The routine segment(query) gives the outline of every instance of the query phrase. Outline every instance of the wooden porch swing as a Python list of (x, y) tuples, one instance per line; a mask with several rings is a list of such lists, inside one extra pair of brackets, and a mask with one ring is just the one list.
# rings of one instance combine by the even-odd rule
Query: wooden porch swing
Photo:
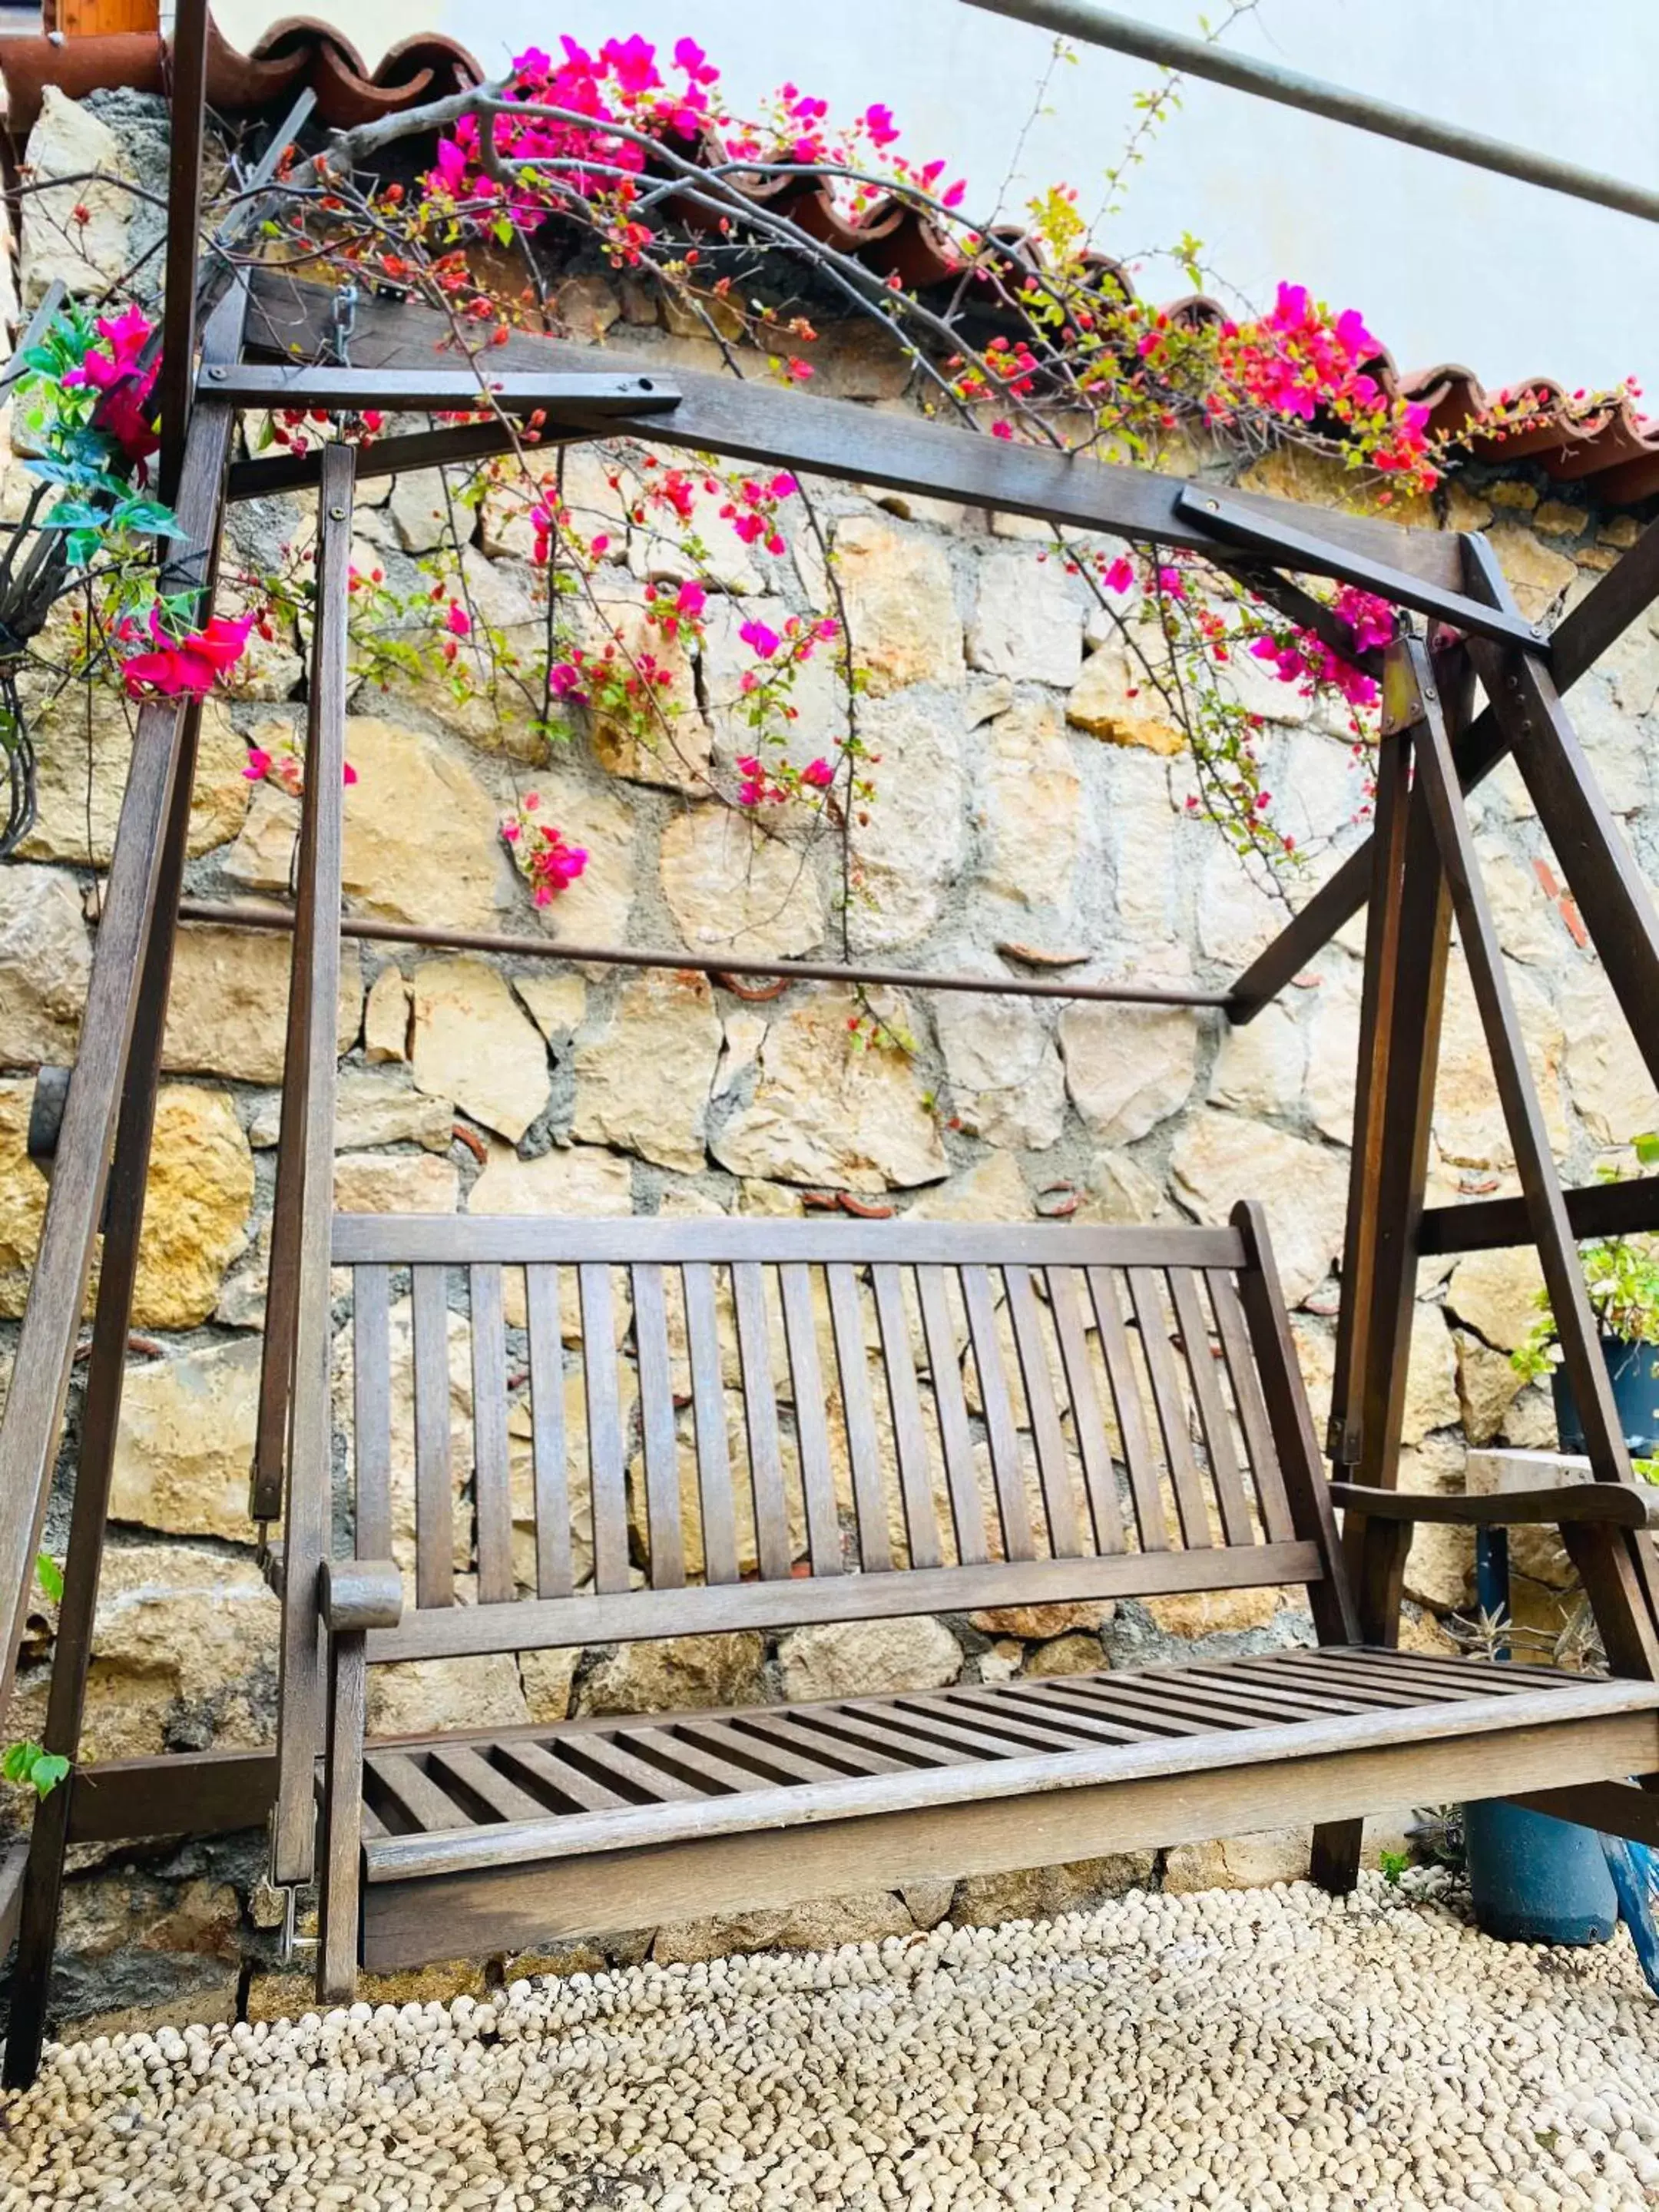
[[(516, 336), (489, 362), (495, 404), (569, 440), (645, 423), (653, 440), (1199, 550), (1316, 629), (1331, 620), (1290, 574), (1352, 581), (1394, 603), (1374, 835), (1224, 995), (769, 963), (769, 971), (981, 991), (1215, 1003), (1247, 1022), (1369, 901), (1355, 1128), (1328, 1481), (1311, 1425), (1261, 1209), (1242, 1200), (1228, 1228), (334, 1216), (335, 994), (342, 932), (725, 970), (736, 962), (341, 921), (347, 574), (355, 478), (506, 449), (499, 421), (230, 465), (239, 408), (458, 410), (477, 403), (477, 375), (432, 365), (445, 325), (415, 306), (363, 303), (348, 367), (319, 368), (333, 328), (328, 292), (258, 270), (208, 319), (180, 454), (178, 509), (209, 577), (224, 502), (308, 482), (319, 490), (317, 608), (295, 909), (214, 908), (221, 922), (293, 927), (292, 985), (253, 1513), (282, 1609), (276, 1750), (89, 1767), (41, 1803), (27, 1860), (5, 2081), (33, 2075), (68, 1844), (243, 1826), (270, 1813), (274, 1881), (321, 1884), (319, 1996), (348, 1997), (360, 1966), (377, 1970), (933, 1875), (1000, 1870), (1290, 1822), (1314, 1823), (1317, 1879), (1352, 1887), (1366, 1809), (1396, 1801), (1513, 1795), (1659, 1842), (1659, 1594), (1650, 1490), (1633, 1481), (1575, 1249), (1575, 1235), (1659, 1226), (1655, 1183), (1562, 1192), (1462, 803), (1463, 791), (1513, 754), (1647, 1063), (1659, 1083), (1659, 925), (1559, 697), (1659, 593), (1657, 526), (1547, 636), (1520, 616), (1483, 540), (1304, 510), (868, 411)], [(11, 1593), (9, 1686), (94, 1236), (110, 1193), (47, 1747), (77, 1749), (194, 760), (196, 716), (146, 708), (111, 872), (86, 1018), (0, 1449), (0, 1585)], [(374, 1665), (1066, 1601), (1303, 1584), (1317, 1643), (1244, 1660), (781, 1705), (365, 1741), (366, 1675)], [(1541, 1495), (1419, 1498), (1395, 1486), (1418, 1257), (1527, 1241), (1537, 1244), (1595, 1480)], [(1401, 1653), (1396, 1647), (1404, 1558), (1414, 1522), (1558, 1522), (1589, 1596), (1608, 1660), (1606, 1677)], [(1456, 921), (1522, 1186), (1521, 1198), (1425, 1209), (1425, 1167), (1448, 950)], [(336, 1269), (351, 1286), (350, 1498), (335, 1499), (330, 1364)], [(451, 1330), (470, 1340), (471, 1436), (452, 1436)], [(189, 356), (189, 273), (169, 295), (169, 361)]]

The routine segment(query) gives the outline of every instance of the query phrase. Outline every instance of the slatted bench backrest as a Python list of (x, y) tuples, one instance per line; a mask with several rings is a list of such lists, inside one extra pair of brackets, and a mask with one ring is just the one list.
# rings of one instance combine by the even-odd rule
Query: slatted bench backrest
[(1327, 1587), (1340, 1575), (1325, 1492), (1270, 1256), (1254, 1208), (1226, 1229), (966, 1225), (896, 1221), (337, 1216), (332, 1257), (353, 1273), (351, 1448), (357, 1556), (399, 1559), (410, 1604), (401, 1627), (370, 1637), (371, 1658), (428, 1656), (963, 1608), (1300, 1583)]

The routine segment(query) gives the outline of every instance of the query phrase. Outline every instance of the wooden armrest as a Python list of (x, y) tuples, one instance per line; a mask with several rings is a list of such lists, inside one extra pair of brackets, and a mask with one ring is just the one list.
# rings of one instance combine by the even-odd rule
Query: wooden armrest
[(1383, 1490), (1367, 1485), (1334, 1483), (1329, 1486), (1334, 1505), (1383, 1520), (1483, 1526), (1545, 1524), (1603, 1524), (1631, 1528), (1659, 1528), (1659, 1486), (1594, 1481), (1554, 1488), (1513, 1491), (1486, 1495), (1442, 1495)]
[(320, 1570), (319, 1595), (325, 1621), (331, 1632), (349, 1632), (398, 1626), (403, 1611), (403, 1585), (399, 1568), (392, 1561), (353, 1560), (325, 1562)]

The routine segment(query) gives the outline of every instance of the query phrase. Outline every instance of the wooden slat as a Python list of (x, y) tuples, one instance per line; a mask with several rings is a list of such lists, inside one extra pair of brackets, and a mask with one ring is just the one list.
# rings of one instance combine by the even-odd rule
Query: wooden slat
[(902, 1575), (788, 1578), (674, 1591), (637, 1590), (548, 1601), (521, 1600), (514, 1609), (472, 1607), (409, 1615), (398, 1629), (368, 1632), (372, 1661), (460, 1656), (470, 1652), (545, 1648), (992, 1607), (1317, 1583), (1324, 1571), (1321, 1551), (1312, 1541), (1064, 1560), (1038, 1560), (909, 1571)]
[(1017, 1432), (998, 1340), (990, 1278), (984, 1265), (963, 1265), (959, 1273), (997, 1496), (1005, 1560), (1031, 1560), (1035, 1550)]
[(1028, 1752), (1075, 1747), (1087, 1741), (1102, 1740), (1080, 1729), (1071, 1744), (1057, 1747), (1054, 1730), (1025, 1716), (1013, 1705), (986, 1704), (944, 1693), (936, 1696), (915, 1695), (895, 1699), (893, 1711), (926, 1723), (947, 1723), (953, 1729), (984, 1741), (988, 1756), (1006, 1756), (1010, 1747)]
[(609, 1266), (586, 1262), (578, 1272), (594, 1547), (595, 1588), (601, 1593), (625, 1592), (629, 1587), (625, 1448), (615, 1333), (613, 1292)]
[(1059, 1711), (1095, 1717), (1123, 1731), (1126, 1741), (1152, 1742), (1214, 1733), (1212, 1720), (1172, 1710), (1166, 1705), (1153, 1714), (1145, 1707), (1116, 1698), (1095, 1677), (1066, 1677), (1032, 1685), (1032, 1692)]
[(792, 1562), (763, 1271), (757, 1263), (744, 1262), (732, 1266), (732, 1278), (758, 1559), (763, 1579), (784, 1580), (790, 1576)]
[(1291, 1540), (1295, 1534), (1274, 1442), (1250, 1347), (1244, 1316), (1231, 1277), (1215, 1271), (1206, 1279), (1243, 1431), (1263, 1525), (1269, 1542)]
[(1015, 1715), (1025, 1729), (1036, 1731), (1039, 1741), (1048, 1741), (1058, 1749), (1093, 1742), (1134, 1741), (1142, 1733), (1077, 1705), (1063, 1706), (1050, 1699), (1024, 1695), (1024, 1683), (973, 1687), (959, 1686), (951, 1693), (977, 1710), (994, 1715)]
[(1030, 1412), (1051, 1553), (1055, 1557), (1078, 1556), (1083, 1549), (1070, 1469), (1054, 1394), (1053, 1373), (1043, 1340), (1029, 1269), (1017, 1265), (1004, 1267), (1003, 1274), (1027, 1407)]
[(854, 1741), (872, 1741), (919, 1764), (963, 1763), (990, 1758), (983, 1741), (969, 1729), (941, 1721), (927, 1723), (917, 1717), (899, 1715), (884, 1702), (865, 1701), (856, 1705), (842, 1705), (814, 1715), (817, 1725), (830, 1734), (850, 1732)]
[(544, 1600), (569, 1596), (574, 1588), (570, 1498), (567, 1453), (559, 1273), (556, 1266), (532, 1265), (525, 1268), (538, 1593)]
[(793, 1396), (795, 1430), (803, 1481), (809, 1560), (814, 1576), (842, 1572), (842, 1538), (836, 1508), (824, 1389), (818, 1351), (810, 1271), (804, 1264), (790, 1262), (778, 1268), (779, 1282)]
[(820, 1782), (848, 1769), (820, 1752), (815, 1754), (806, 1739), (789, 1745), (775, 1733), (763, 1734), (721, 1720), (699, 1718), (676, 1725), (675, 1735), (700, 1747), (708, 1746), (722, 1754), (729, 1768), (748, 1773), (751, 1788), (760, 1782), (782, 1785), (793, 1782)]
[(714, 1276), (708, 1262), (686, 1263), (682, 1273), (699, 1483), (699, 1502), (706, 1583), (727, 1585), (738, 1580), (732, 1483), (726, 1416)]
[(629, 1752), (703, 1793), (742, 1793), (763, 1786), (753, 1768), (726, 1758), (717, 1746), (686, 1727), (685, 1726), (629, 1727), (625, 1736)]
[(519, 1820), (546, 1817), (546, 1807), (490, 1764), (475, 1747), (465, 1744), (434, 1747), (427, 1755), (428, 1772), (462, 1803), (473, 1799), (485, 1809), (477, 1817), (485, 1820)]
[(872, 1711), (842, 1706), (813, 1707), (809, 1715), (786, 1714), (792, 1726), (809, 1726), (814, 1737), (832, 1744), (842, 1743), (861, 1756), (868, 1753), (880, 1759), (879, 1773), (907, 1774), (922, 1770), (969, 1763), (970, 1755), (961, 1749), (920, 1740), (913, 1732), (881, 1725)]
[(386, 1267), (371, 1264), (355, 1271), (353, 1287), (353, 1458), (355, 1499), (355, 1549), (360, 1558), (386, 1559), (392, 1556), (390, 1475), (391, 1419), (389, 1346), (390, 1275)]
[(473, 1401), (474, 1470), (479, 1602), (495, 1603), (511, 1601), (515, 1594), (512, 1544), (513, 1523), (509, 1471), (505, 1326), (501, 1268), (487, 1262), (470, 1268)]
[(337, 1264), (496, 1261), (520, 1265), (532, 1261), (630, 1266), (635, 1262), (774, 1265), (790, 1261), (820, 1265), (1058, 1265), (1238, 1267), (1245, 1257), (1236, 1231), (1206, 1227), (959, 1224), (899, 1219), (739, 1218), (683, 1218), (653, 1216), (590, 1219), (539, 1216), (341, 1213), (333, 1218), (333, 1256)]
[(416, 1523), (416, 1604), (421, 1607), (448, 1607), (453, 1603), (454, 1537), (447, 1341), (447, 1270), (439, 1265), (415, 1267), (411, 1279)]
[[(940, 1829), (935, 1807), (950, 1802), (952, 1872), (974, 1875), (1171, 1844), (1363, 1814), (1367, 1807), (1413, 1799), (1444, 1802), (1595, 1780), (1652, 1762), (1659, 1731), (1646, 1714), (1589, 1720), (1558, 1716), (1534, 1726), (1391, 1743), (1319, 1741), (1322, 1723), (1310, 1731), (1315, 1755), (1278, 1761), (1275, 1730), (1197, 1741), (1201, 1784), (1182, 1765), (1182, 1745), (1150, 1747), (1174, 1773), (1147, 1772), (1144, 1747), (1075, 1753), (1040, 1762), (1056, 1788), (1026, 1778), (1038, 1761), (1015, 1760), (913, 1778), (922, 1801), (890, 1809), (824, 1811), (823, 1794), (808, 1786), (646, 1813), (654, 1907), (665, 1920), (726, 1913), (824, 1896), (851, 1879), (862, 1889), (893, 1889), (938, 1876)], [(595, 1845), (590, 1824), (544, 1823), (520, 1833), (501, 1829), (452, 1838), (404, 1838), (367, 1846), (364, 1955), (370, 1968), (390, 1970), (433, 1959), (434, 1940), (480, 1957), (614, 1929), (637, 1909), (640, 1863)], [(1212, 1771), (1217, 1745), (1239, 1755)]]
[(398, 1752), (380, 1750), (371, 1754), (368, 1770), (380, 1787), (395, 1799), (418, 1832), (440, 1832), (469, 1825), (464, 1808), (453, 1802), (412, 1756)]
[(910, 1330), (900, 1272), (893, 1267), (878, 1266), (871, 1273), (880, 1332), (882, 1359), (895, 1437), (906, 1528), (908, 1566), (915, 1568), (938, 1567), (942, 1557), (933, 1499), (927, 1440), (913, 1354)]
[(1368, 1700), (1351, 1688), (1345, 1690), (1316, 1679), (1300, 1677), (1284, 1668), (1252, 1669), (1247, 1663), (1236, 1666), (1206, 1665), (1194, 1668), (1155, 1670), (1152, 1679), (1161, 1683), (1178, 1679), (1181, 1692), (1188, 1700), (1217, 1701), (1223, 1711), (1249, 1710), (1283, 1718), (1368, 1710)]
[(856, 1275), (852, 1267), (833, 1263), (825, 1271), (858, 1527), (860, 1564), (865, 1572), (889, 1571), (893, 1565), (888, 1524), (887, 1502), (863, 1335), (863, 1320)]
[(322, 1999), (337, 2001), (355, 1996), (361, 1892), (361, 1851), (363, 1837), (363, 1773), (367, 1668), (362, 1634), (336, 1635), (329, 1647), (329, 1698), (320, 1823), (322, 1847), (318, 1990)]
[(1111, 1553), (1123, 1549), (1124, 1534), (1110, 1449), (1104, 1425), (1083, 1320), (1077, 1298), (1077, 1270), (1067, 1267), (1049, 1267), (1046, 1279), (1087, 1492), (1097, 1552)]
[(579, 1767), (625, 1796), (647, 1803), (694, 1799), (708, 1794), (676, 1776), (662, 1771), (641, 1758), (614, 1736), (596, 1733), (562, 1742), (559, 1748), (562, 1762)]
[(1170, 1545), (1155, 1459), (1138, 1382), (1133, 1363), (1115, 1274), (1106, 1267), (1090, 1267), (1087, 1279), (1125, 1455), (1142, 1553), (1164, 1551)]
[(553, 1754), (545, 1745), (531, 1741), (516, 1740), (496, 1745), (495, 1754), (504, 1768), (518, 1775), (535, 1796), (550, 1797), (580, 1811), (623, 1810), (634, 1800)]
[(815, 1729), (813, 1713), (796, 1711), (773, 1715), (758, 1713), (746, 1715), (732, 1723), (740, 1732), (760, 1738), (767, 1744), (800, 1751), (836, 1772), (864, 1775), (905, 1771), (908, 1763), (872, 1746), (854, 1745), (843, 1738), (831, 1737)]
[[(1316, 1668), (1301, 1668), (1264, 1661), (1260, 1664), (1241, 1660), (1228, 1669), (1229, 1677), (1259, 1686), (1266, 1695), (1281, 1698), (1299, 1694), (1316, 1709), (1332, 1711), (1418, 1705), (1432, 1701), (1432, 1686), (1378, 1675), (1355, 1676), (1352, 1681), (1333, 1680), (1328, 1673)], [(1488, 1694), (1476, 1685), (1464, 1684), (1455, 1694)]]
[(1228, 1413), (1222, 1399), (1210, 1346), (1208, 1325), (1201, 1309), (1195, 1275), (1188, 1269), (1171, 1269), (1168, 1275), (1176, 1319), (1186, 1348), (1186, 1364), (1193, 1385), (1225, 1540), (1231, 1544), (1249, 1544), (1255, 1540)]
[(946, 1275), (941, 1266), (918, 1265), (915, 1277), (951, 1510), (957, 1559), (964, 1567), (984, 1563), (988, 1557), (981, 1498), (975, 1475), (972, 1440), (946, 1292)]
[(641, 1262), (632, 1268), (636, 1360), (641, 1415), (651, 1583), (658, 1589), (684, 1587), (685, 1570), (665, 1294), (661, 1266)]
[(1127, 1270), (1130, 1295), (1185, 1544), (1188, 1549), (1206, 1547), (1212, 1542), (1206, 1503), (1193, 1450), (1186, 1403), (1181, 1393), (1157, 1275), (1149, 1270)]
[(1149, 1729), (1176, 1733), (1214, 1732), (1218, 1737), (1236, 1729), (1269, 1724), (1267, 1717), (1251, 1713), (1224, 1696), (1188, 1687), (1186, 1682), (1127, 1674), (1109, 1678), (1085, 1676), (1071, 1679), (1073, 1695), (1092, 1706), (1133, 1720), (1140, 1719)]

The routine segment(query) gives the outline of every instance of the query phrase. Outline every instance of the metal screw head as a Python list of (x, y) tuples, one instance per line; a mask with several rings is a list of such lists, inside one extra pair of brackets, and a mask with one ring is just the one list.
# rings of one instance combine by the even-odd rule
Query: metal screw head
[(226, 367), (216, 365), (210, 368), (209, 372), (210, 378), (213, 380), (224, 380), (228, 374)]
[(1546, 635), (1545, 624), (1540, 622), (1534, 623), (1531, 627), (1531, 633), (1535, 638), (1543, 639)]
[(337, 521), (343, 521), (345, 518), (345, 510), (343, 506), (331, 506), (329, 511), (331, 519)]
[(1205, 501), (1206, 510), (1212, 514), (1218, 512), (1218, 502), (1212, 499)]

